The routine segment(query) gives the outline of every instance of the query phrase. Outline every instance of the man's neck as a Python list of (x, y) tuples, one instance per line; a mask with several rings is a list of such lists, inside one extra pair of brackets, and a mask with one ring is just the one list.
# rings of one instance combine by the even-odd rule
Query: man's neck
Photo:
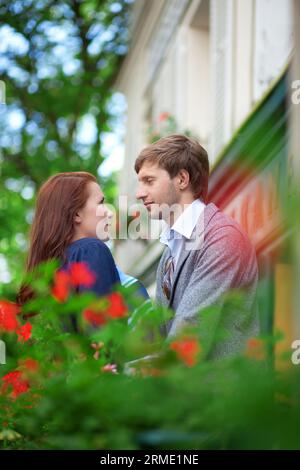
[(183, 196), (181, 199), (177, 204), (176, 210), (171, 212), (169, 216), (169, 219), (165, 222), (170, 226), (168, 227), (172, 227), (181, 214), (184, 212), (187, 207), (195, 201), (195, 200), (194, 196), (188, 194)]

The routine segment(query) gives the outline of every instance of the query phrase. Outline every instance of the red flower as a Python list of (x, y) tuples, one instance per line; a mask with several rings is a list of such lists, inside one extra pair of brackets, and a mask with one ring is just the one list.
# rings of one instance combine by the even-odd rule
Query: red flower
[(52, 290), (52, 294), (58, 302), (64, 302), (67, 298), (69, 294), (70, 283), (70, 279), (69, 274), (65, 271), (58, 271), (55, 273), (54, 282), (54, 286)]
[(158, 122), (162, 122), (167, 120), (170, 116), (170, 113), (166, 112), (162, 112), (159, 116), (158, 118)]
[(30, 358), (28, 358), (21, 361), (20, 362), (20, 367), (26, 371), (35, 372), (38, 370), (39, 366), (39, 364), (37, 360)]
[(187, 338), (182, 340), (174, 341), (170, 344), (170, 348), (176, 352), (178, 358), (184, 362), (190, 367), (195, 365), (197, 361), (197, 358), (201, 350), (200, 345), (197, 339), (193, 338)]
[(81, 285), (85, 286), (86, 287), (90, 287), (95, 283), (96, 277), (95, 279), (95, 274), (89, 270), (88, 266), (83, 262), (75, 262), (71, 264), (70, 269), (70, 277), (72, 285), (76, 286)]
[(105, 312), (106, 315), (112, 318), (121, 318), (126, 316), (128, 311), (128, 309), (123, 300), (123, 298), (121, 294), (116, 292), (109, 295), (108, 298), (110, 305)]
[(95, 275), (87, 267), (86, 263), (82, 262), (75, 262), (70, 265), (69, 271), (56, 271), (54, 279), (54, 286), (52, 290), (52, 294), (58, 302), (64, 302), (68, 297), (71, 285), (75, 286), (82, 285), (86, 287), (90, 287), (94, 284), (95, 280)]
[(18, 329), (17, 328), (16, 332), (18, 336), (18, 341), (27, 341), (30, 339), (31, 335), (32, 325), (28, 322), (22, 326)]
[(1, 300), (0, 303), (0, 330), (9, 331), (14, 331), (19, 327), (19, 323), (17, 317), (16, 317), (20, 312), (20, 307), (16, 304), (5, 300)]
[(14, 372), (9, 372), (9, 373), (2, 377), (3, 385), (3, 390), (5, 393), (10, 384), (11, 385), (13, 390), (12, 391), (12, 397), (16, 397), (21, 394), (27, 392), (29, 389), (29, 385), (27, 381), (22, 378), (22, 374), (21, 371), (12, 371)]
[(107, 298), (109, 305), (105, 308), (106, 307), (98, 308), (100, 307), (86, 309), (83, 313), (84, 318), (89, 322), (96, 325), (102, 325), (107, 323), (108, 319), (115, 319), (122, 318), (126, 316), (128, 311), (127, 307), (124, 302), (121, 294), (117, 293), (111, 293)]
[(97, 312), (96, 310), (90, 309), (85, 309), (83, 313), (84, 319), (88, 321), (90, 323), (96, 325), (102, 325), (106, 323), (108, 321), (107, 320), (101, 311)]

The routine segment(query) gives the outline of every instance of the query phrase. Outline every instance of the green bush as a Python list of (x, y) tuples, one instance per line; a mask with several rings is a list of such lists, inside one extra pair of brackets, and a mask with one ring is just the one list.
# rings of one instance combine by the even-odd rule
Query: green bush
[[(53, 287), (53, 276), (57, 267), (53, 262), (40, 267), (30, 281), (36, 293), (36, 298), (24, 306), (20, 313), (15, 305), (4, 300), (0, 301), (0, 320), (1, 336), (6, 345), (6, 364), (1, 366), (1, 421), (0, 442), (3, 449), (300, 449), (298, 426), (300, 415), (300, 368), (290, 366), (288, 353), (285, 368), (275, 372), (264, 354), (273, 338), (250, 340), (243, 354), (214, 361), (207, 360), (207, 339), (202, 337), (201, 329), (190, 330), (169, 343), (160, 336), (160, 324), (168, 318), (170, 312), (154, 307), (138, 298), (132, 288), (119, 287), (116, 293), (106, 299), (98, 299), (89, 293), (78, 295), (71, 289), (72, 279), (63, 297), (58, 298)], [(71, 329), (70, 317), (77, 319), (77, 331)], [(206, 319), (213, 319), (215, 311), (212, 307), (206, 313)], [(205, 327), (209, 329), (211, 325), (206, 321)], [(101, 326), (94, 327), (98, 320)]]

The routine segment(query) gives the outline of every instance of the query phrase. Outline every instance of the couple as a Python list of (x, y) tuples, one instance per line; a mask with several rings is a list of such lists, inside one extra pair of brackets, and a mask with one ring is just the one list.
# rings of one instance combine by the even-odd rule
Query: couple
[[(201, 321), (198, 311), (215, 303), (222, 306), (223, 295), (235, 288), (244, 292), (244, 308), (225, 325), (228, 335), (214, 355), (224, 355), (241, 350), (248, 337), (258, 334), (258, 316), (255, 296), (258, 274), (255, 252), (247, 236), (235, 221), (226, 216), (212, 203), (206, 204), (208, 186), (209, 168), (207, 152), (196, 140), (182, 135), (171, 135), (161, 139), (142, 150), (134, 165), (138, 179), (137, 198), (143, 202), (151, 218), (165, 220), (167, 227), (159, 239), (166, 247), (158, 266), (156, 300), (158, 304), (170, 307), (174, 312), (174, 316), (166, 327), (165, 335), (176, 336), (184, 327)], [(110, 251), (104, 242), (108, 240), (107, 227), (110, 215), (104, 203), (104, 196), (95, 177), (84, 172), (54, 174), (40, 189), (31, 234), (30, 246), (26, 270), (31, 271), (38, 263), (55, 258), (60, 259), (63, 266), (75, 261), (85, 261), (96, 276), (96, 283), (89, 289), (100, 296), (108, 294), (118, 282), (127, 278), (116, 266)], [(23, 305), (33, 294), (25, 285), (19, 292), (18, 301)], [(147, 298), (146, 290), (140, 285), (141, 293)]]

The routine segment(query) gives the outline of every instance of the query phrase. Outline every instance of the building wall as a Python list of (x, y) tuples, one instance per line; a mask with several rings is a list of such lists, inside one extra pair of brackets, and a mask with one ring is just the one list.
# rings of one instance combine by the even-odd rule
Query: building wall
[[(292, 48), (292, 0), (136, 0), (137, 16), (132, 33), (132, 45), (118, 77), (117, 88), (126, 95), (128, 107), (124, 170), (120, 176), (120, 193), (129, 195), (129, 200), (134, 201), (136, 178), (133, 168), (138, 153), (147, 143), (147, 129), (151, 125), (159, 128), (158, 117), (163, 112), (168, 112), (175, 117), (179, 131), (192, 130), (208, 150), (212, 169), (217, 168), (220, 154), (244, 121), (260, 100), (287, 62)], [(153, 242), (149, 242), (147, 263), (144, 262), (145, 242), (127, 241), (117, 245), (116, 256), (120, 265), (134, 274), (140, 274), (140, 265), (145, 270), (160, 250), (155, 247), (151, 248)], [(237, 200), (230, 203), (233, 208), (239, 206)], [(227, 211), (232, 212), (229, 205)]]

